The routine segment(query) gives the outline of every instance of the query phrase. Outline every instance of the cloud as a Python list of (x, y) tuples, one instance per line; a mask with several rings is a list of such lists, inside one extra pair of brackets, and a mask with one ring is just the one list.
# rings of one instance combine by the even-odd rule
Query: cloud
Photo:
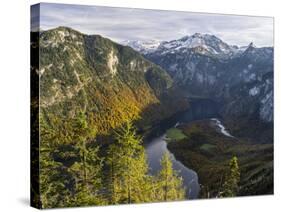
[(120, 8), (93, 6), (59, 4), (53, 4), (43, 3), (40, 7), (40, 24), (42, 29), (48, 29), (60, 26), (67, 26), (88, 34), (99, 34), (109, 38), (118, 42), (125, 40), (171, 40), (196, 33), (196, 32), (203, 33), (213, 34), (221, 38), (225, 42), (241, 46), (246, 45), (253, 41), (258, 46), (273, 46), (273, 18), (267, 17), (240, 16), (232, 15), (211, 14), (201, 13), (154, 10), (140, 9)]

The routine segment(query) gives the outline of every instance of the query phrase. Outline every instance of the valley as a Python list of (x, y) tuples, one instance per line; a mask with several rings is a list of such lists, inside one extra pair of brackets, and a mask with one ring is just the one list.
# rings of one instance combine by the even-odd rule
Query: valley
[[(32, 80), (39, 80), (40, 100), (36, 101), (36, 94), (32, 99), (34, 103), (32, 107), (33, 116), (40, 126), (40, 147), (41, 181), (41, 200), (42, 208), (79, 205), (100, 205), (165, 201), (189, 199), (271, 194), (273, 193), (273, 47), (256, 47), (251, 43), (245, 47), (229, 45), (213, 35), (196, 33), (176, 40), (159, 42), (148, 41), (144, 43), (127, 41), (120, 44), (100, 35), (88, 35), (67, 27), (59, 27), (40, 32), (37, 49), (40, 54), (39, 66), (31, 69)], [(239, 177), (231, 194), (225, 195), (231, 160), (239, 165)]]
[[(157, 131), (158, 135), (164, 133), (156, 138), (150, 138), (146, 146), (146, 150), (148, 154), (148, 159), (152, 171), (159, 169), (158, 161), (164, 151), (168, 151), (174, 158), (174, 168), (184, 180), (184, 184), (187, 188), (187, 195), (190, 199), (197, 198), (215, 198), (220, 197), (223, 187), (223, 180), (227, 172), (228, 162), (234, 154), (239, 160), (241, 179), (239, 196), (243, 196), (252, 195), (255, 191), (255, 195), (268, 194), (273, 194), (273, 145), (269, 143), (260, 144), (249, 139), (238, 138), (229, 133), (219, 118), (214, 118), (219, 116), (218, 112), (219, 110), (218, 106), (209, 107), (211, 100), (205, 99), (192, 99), (193, 103), (189, 109), (177, 117), (177, 121), (174, 119), (170, 125), (164, 124), (161, 131)], [(208, 106), (209, 110), (203, 110)]]

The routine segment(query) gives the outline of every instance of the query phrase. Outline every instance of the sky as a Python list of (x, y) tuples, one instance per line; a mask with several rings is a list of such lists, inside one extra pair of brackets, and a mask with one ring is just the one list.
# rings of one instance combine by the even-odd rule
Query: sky
[[(187, 35), (191, 35), (195, 33), (203, 33), (215, 35), (227, 43), (233, 45), (244, 46), (252, 42), (257, 46), (273, 46), (273, 35), (274, 21), (272, 17), (260, 17), (216, 14), (157, 10), (139, 9), (91, 6), (60, 4), (41, 3), (40, 8), (40, 28), (45, 30), (61, 26), (67, 26), (87, 34), (98, 34), (111, 39), (117, 42), (121, 42), (127, 40), (152, 40), (167, 41), (177, 39)], [(32, 30), (36, 26), (38, 18), (38, 13), (34, 7), (31, 14), (32, 22)]]

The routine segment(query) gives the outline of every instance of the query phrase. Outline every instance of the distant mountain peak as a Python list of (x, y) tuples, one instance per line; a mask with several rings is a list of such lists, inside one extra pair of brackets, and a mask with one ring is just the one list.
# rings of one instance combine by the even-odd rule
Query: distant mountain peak
[(81, 34), (82, 33), (70, 27), (62, 26), (58, 26), (58, 27), (48, 30), (49, 31), (60, 31), (72, 33), (77, 33)]
[(248, 54), (249, 53), (255, 51), (256, 47), (257, 48), (252, 41), (245, 49), (244, 54)]
[(195, 38), (208, 39), (213, 39), (217, 40), (222, 41), (221, 39), (216, 36), (212, 34), (204, 33), (195, 33), (190, 36), (187, 37), (191, 38)]
[(252, 41), (248, 46), (248, 48), (257, 48)]
[(195, 33), (191, 35), (187, 35), (177, 40), (185, 41), (189, 39), (193, 39), (197, 38), (198, 39), (209, 39), (214, 38), (219, 39), (215, 36), (210, 34), (199, 33)]
[(121, 42), (122, 45), (129, 46), (139, 52), (143, 53), (143, 54), (152, 52), (153, 51), (157, 49), (161, 43), (161, 41), (157, 40), (148, 40), (144, 41), (138, 40), (128, 40)]
[(193, 36), (195, 36), (199, 37), (203, 35), (202, 33), (194, 33)]

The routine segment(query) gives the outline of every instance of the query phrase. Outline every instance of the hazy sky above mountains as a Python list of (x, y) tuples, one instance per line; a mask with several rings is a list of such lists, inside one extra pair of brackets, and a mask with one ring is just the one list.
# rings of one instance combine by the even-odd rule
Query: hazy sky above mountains
[[(241, 16), (198, 13), (184, 12), (153, 10), (136, 9), (105, 7), (60, 4), (54, 4), (42, 3), (40, 9), (40, 27), (44, 30), (61, 26), (68, 26), (87, 34), (99, 34), (118, 42), (126, 40), (156, 40), (167, 41), (180, 38), (186, 35), (191, 35), (197, 32), (212, 34), (220, 38), (229, 44), (242, 46), (247, 45), (253, 41), (256, 46), (273, 46), (273, 18), (266, 17)], [(32, 13), (32, 18), (36, 19), (36, 14)]]

